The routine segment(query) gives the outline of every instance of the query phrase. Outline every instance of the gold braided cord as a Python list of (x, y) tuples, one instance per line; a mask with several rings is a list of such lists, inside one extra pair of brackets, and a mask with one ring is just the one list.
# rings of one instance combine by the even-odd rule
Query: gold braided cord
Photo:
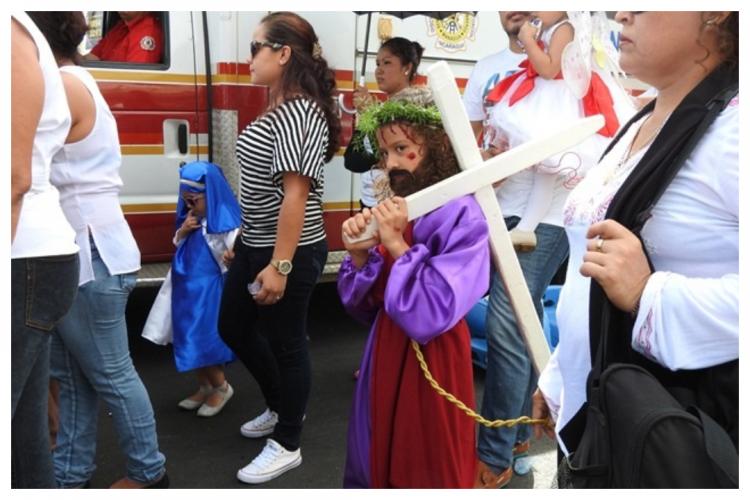
[(505, 420), (500, 419), (491, 421), (483, 417), (468, 407), (449, 392), (445, 391), (433, 377), (428, 367), (420, 348), (419, 344), (415, 341), (411, 339), (411, 346), (415, 352), (422, 371), (426, 379), (436, 392), (442, 396), (480, 424), (489, 428), (506, 427), (511, 427), (521, 424), (548, 424), (548, 419), (533, 419), (527, 416), (522, 416), (515, 419)]

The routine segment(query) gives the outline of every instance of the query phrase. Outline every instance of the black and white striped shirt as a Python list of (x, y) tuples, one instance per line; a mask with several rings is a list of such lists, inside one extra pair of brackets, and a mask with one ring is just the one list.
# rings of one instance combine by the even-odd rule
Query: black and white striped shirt
[(284, 102), (280, 106), (249, 124), (239, 136), (236, 149), (241, 168), (240, 183), (240, 203), (242, 214), (242, 240), (245, 245), (253, 247), (275, 246), (278, 217), (284, 195), (283, 186), (283, 172), (294, 172), (311, 179), (311, 186), (305, 210), (305, 218), (299, 245), (307, 245), (326, 239), (322, 215), (322, 202), (324, 187), (323, 167), (325, 152), (330, 138), (327, 123), (321, 110), (314, 101), (304, 98), (296, 98)]

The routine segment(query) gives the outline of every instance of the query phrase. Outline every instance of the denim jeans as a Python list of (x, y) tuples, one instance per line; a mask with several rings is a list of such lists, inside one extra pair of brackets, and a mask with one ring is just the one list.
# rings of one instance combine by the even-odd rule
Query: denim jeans
[(12, 438), (11, 488), (55, 488), (55, 482), (50, 449), (47, 412), (50, 332), (71, 306), (76, 293), (79, 271), (77, 254), (70, 255), (11, 260), (11, 330), (12, 346), (11, 357)]
[(297, 247), (293, 260), (293, 271), (289, 274), (283, 298), (277, 303), (269, 306), (257, 306), (246, 287), (271, 260), (274, 247), (258, 248), (245, 246), (239, 238), (235, 246), (235, 256), (226, 278), (219, 319), (220, 335), (258, 382), (268, 407), (280, 416), (272, 437), (289, 451), (299, 448), (303, 419), (311, 387), (311, 371), (307, 340), (307, 313), (311, 294), (327, 260), (327, 245), (325, 241)]
[[(510, 419), (525, 415), (530, 416), (532, 395), (536, 387), (537, 379), (516, 321), (514, 312), (499, 274), (493, 270), (486, 323), (488, 347), (486, 377), (482, 409), (482, 415), (489, 419)], [(567, 255), (569, 249), (566, 234), (562, 227), (542, 223), (536, 228), (537, 246), (532, 252), (518, 252), (518, 259), (541, 323), (543, 312), (541, 301), (544, 292)], [(512, 465), (512, 449), (515, 443), (529, 440), (532, 428), (528, 425), (520, 425), (509, 428), (488, 428), (480, 425), (478, 440), (478, 454), (481, 461), (499, 471)], [(518, 225), (519, 217), (509, 217), (504, 220), (509, 230)]]
[(60, 392), (59, 413), (59, 428), (54, 456), (55, 476), (60, 487), (78, 487), (91, 478), (95, 467), (98, 407), (99, 397), (111, 411), (120, 447), (127, 457), (127, 477), (145, 484), (157, 480), (164, 472), (165, 457), (159, 450), (153, 409), (147, 392), (134, 366), (129, 352), (125, 313), (127, 299), (136, 282), (135, 273), (111, 276), (96, 250), (92, 248), (92, 262), (96, 279), (81, 286), (72, 308), (58, 325), (53, 335), (51, 351), (51, 376), (59, 381)]

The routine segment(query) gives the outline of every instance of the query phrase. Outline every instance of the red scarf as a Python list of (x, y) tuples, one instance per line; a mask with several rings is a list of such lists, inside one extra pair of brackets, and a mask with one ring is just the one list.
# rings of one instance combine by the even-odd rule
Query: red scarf
[[(584, 113), (586, 117), (602, 114), (605, 119), (605, 126), (597, 132), (604, 137), (613, 137), (620, 127), (614, 108), (612, 97), (606, 84), (596, 72), (592, 72), (590, 85), (587, 93), (582, 99)], [(525, 75), (526, 77), (509, 98), (509, 108), (532, 91), (535, 86), (535, 79), (539, 74), (527, 58), (518, 65), (524, 71), (519, 71), (507, 77), (498, 83), (487, 95), (485, 101), (491, 104), (495, 104), (501, 101), (515, 81)], [(555, 79), (562, 79), (562, 73), (558, 73)]]

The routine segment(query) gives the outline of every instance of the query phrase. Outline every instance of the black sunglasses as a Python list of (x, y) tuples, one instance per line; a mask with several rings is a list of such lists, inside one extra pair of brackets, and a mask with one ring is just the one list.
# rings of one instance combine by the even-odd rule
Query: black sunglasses
[(280, 50), (284, 45), (276, 42), (260, 41), (253, 40), (250, 44), (251, 53), (251, 57), (255, 57), (262, 47), (268, 47), (274, 50)]
[(188, 196), (184, 196), (183, 194), (182, 198), (185, 203), (189, 206), (192, 206), (196, 204), (205, 197), (204, 195)]

